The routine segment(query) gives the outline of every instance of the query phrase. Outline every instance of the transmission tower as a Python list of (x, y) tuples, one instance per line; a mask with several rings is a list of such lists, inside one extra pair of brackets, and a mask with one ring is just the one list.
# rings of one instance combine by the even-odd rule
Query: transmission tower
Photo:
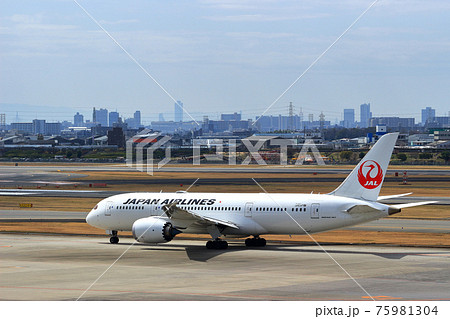
[(0, 113), (0, 129), (2, 130), (6, 129), (6, 116), (3, 112), (1, 115)]
[(289, 107), (289, 130), (292, 131), (294, 130), (294, 107), (292, 103), (293, 102), (290, 102)]
[(320, 129), (321, 137), (323, 137), (323, 131), (325, 119), (325, 116), (322, 111), (321, 114), (319, 116), (320, 125)]

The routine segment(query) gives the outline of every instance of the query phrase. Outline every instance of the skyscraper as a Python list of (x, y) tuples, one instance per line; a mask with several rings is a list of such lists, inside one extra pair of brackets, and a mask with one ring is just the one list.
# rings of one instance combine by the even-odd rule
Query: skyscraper
[(421, 110), (421, 124), (424, 125), (429, 121), (432, 122), (435, 117), (435, 109), (434, 109), (430, 107), (426, 107), (426, 108)]
[(139, 110), (134, 113), (134, 124), (135, 128), (139, 128), (141, 125), (141, 113)]
[(177, 122), (182, 122), (183, 120), (183, 103), (181, 101), (177, 101), (174, 106), (174, 121)]
[(94, 106), (93, 111), (93, 121), (95, 125), (96, 125), (100, 124), (101, 126), (106, 127), (108, 126), (108, 110), (106, 109), (102, 109), (96, 110)]
[(115, 123), (116, 124), (119, 123), (119, 113), (117, 112), (109, 112), (109, 126), (113, 127)]
[(353, 128), (355, 125), (355, 114), (354, 109), (344, 109), (344, 117), (343, 126), (346, 128)]
[(370, 103), (365, 103), (367, 104), (361, 104), (360, 107), (360, 124), (362, 128), (367, 128), (369, 125), (369, 121), (372, 116), (372, 112), (370, 112)]
[(76, 127), (80, 127), (84, 126), (84, 116), (78, 112), (74, 115), (74, 126)]
[(1, 130), (6, 129), (6, 115), (7, 114), (3, 113), (1, 114), (0, 115), (0, 128)]

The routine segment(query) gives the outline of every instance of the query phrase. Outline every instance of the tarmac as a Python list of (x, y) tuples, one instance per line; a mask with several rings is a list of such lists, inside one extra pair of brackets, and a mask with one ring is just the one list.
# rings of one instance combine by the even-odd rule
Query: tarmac
[(373, 300), (450, 300), (450, 284), (450, 249), (394, 247), (354, 245), (328, 245), (320, 247), (316, 245), (285, 245), (269, 243), (265, 248), (246, 248), (241, 241), (230, 241), (230, 248), (225, 251), (206, 250), (203, 241), (187, 240), (174, 240), (168, 244), (155, 245), (135, 244), (131, 238), (123, 238), (119, 245), (112, 245), (97, 237), (11, 234), (0, 234), (0, 253), (1, 259), (0, 300), (213, 300)]
[[(229, 249), (225, 251), (206, 250), (204, 240), (176, 239), (167, 244), (151, 245), (136, 243), (130, 238), (122, 237), (119, 245), (110, 245), (106, 237), (89, 236), (12, 233), (0, 233), (0, 300), (292, 300), (450, 300), (450, 250), (445, 248), (428, 248), (367, 245), (300, 245), (296, 243), (283, 244), (271, 242), (264, 248), (247, 248), (241, 240), (229, 240)], [(1, 167), (0, 184), (8, 188), (0, 190), (0, 196), (84, 197), (104, 198), (121, 192), (102, 190), (61, 190), (13, 189), (16, 185), (28, 185), (34, 187), (42, 183), (61, 185), (73, 183), (73, 178), (85, 176), (81, 174), (58, 172), (56, 170), (75, 171), (134, 171), (134, 167), (116, 166), (60, 166)], [(450, 220), (384, 219), (352, 227), (357, 230), (438, 233), (450, 233)], [(0, 210), (0, 220), (17, 222), (38, 221), (49, 222), (72, 221), (83, 222), (87, 212), (58, 212), (27, 210)], [(344, 169), (327, 170), (287, 168), (233, 167), (218, 168), (174, 167), (167, 166), (163, 171), (262, 172), (298, 173), (307, 171), (340, 175), (349, 171)], [(450, 177), (450, 170), (415, 170), (411, 175), (434, 175), (433, 180), (447, 181)], [(410, 196), (391, 200), (388, 204), (427, 200), (431, 198)], [(450, 197), (439, 197), (439, 205), (450, 205)], [(218, 181), (205, 179), (203, 183), (210, 184)], [(228, 183), (240, 183), (244, 180), (234, 179)], [(180, 183), (180, 179), (173, 179), (173, 183)], [(161, 182), (156, 178), (153, 182)]]

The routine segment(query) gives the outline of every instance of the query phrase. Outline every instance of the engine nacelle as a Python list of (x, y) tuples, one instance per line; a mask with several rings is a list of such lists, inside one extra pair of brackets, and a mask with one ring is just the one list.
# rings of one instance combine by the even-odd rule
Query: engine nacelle
[(182, 233), (178, 229), (174, 228), (172, 224), (166, 219), (161, 218), (157, 217), (146, 217), (138, 220), (133, 223), (132, 230), (133, 236), (138, 242), (149, 243), (163, 243), (171, 241), (177, 234)]

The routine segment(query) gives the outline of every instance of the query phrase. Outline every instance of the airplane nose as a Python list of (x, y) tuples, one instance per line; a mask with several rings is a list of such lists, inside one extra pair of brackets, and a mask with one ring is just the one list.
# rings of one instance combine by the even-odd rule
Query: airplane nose
[(90, 212), (86, 217), (86, 221), (89, 225), (93, 225), (92, 224), (94, 217), (92, 212)]
[(99, 219), (98, 212), (95, 212), (91, 211), (86, 217), (86, 222), (90, 225), (94, 227), (98, 227), (99, 221)]
[(97, 211), (99, 205), (96, 205), (88, 214), (85, 219), (88, 224), (92, 226), (97, 227), (98, 221), (98, 216), (99, 218), (98, 212), (99, 214), (98, 209)]

